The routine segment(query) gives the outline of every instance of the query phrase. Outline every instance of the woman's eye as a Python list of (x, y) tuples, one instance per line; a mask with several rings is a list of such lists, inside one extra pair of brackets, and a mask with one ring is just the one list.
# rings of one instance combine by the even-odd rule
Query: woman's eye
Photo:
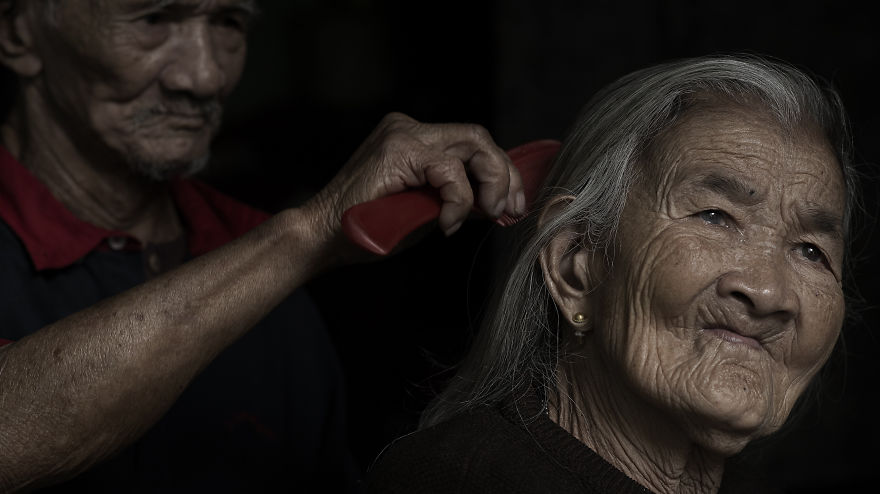
[(825, 262), (826, 259), (824, 254), (816, 245), (805, 243), (798, 246), (797, 249), (800, 255), (806, 259), (811, 262)]
[(727, 214), (722, 211), (716, 209), (707, 210), (701, 211), (698, 215), (700, 219), (707, 223), (726, 227), (729, 226), (729, 218)]

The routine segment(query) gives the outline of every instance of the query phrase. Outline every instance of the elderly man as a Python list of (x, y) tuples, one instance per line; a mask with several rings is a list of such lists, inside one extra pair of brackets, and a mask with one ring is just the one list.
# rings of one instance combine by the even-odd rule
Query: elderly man
[[(451, 235), (475, 203), (490, 215), (523, 213), (520, 179), (507, 159), (481, 128), (463, 125), (424, 125), (396, 113), (385, 118), (331, 183), (306, 205), (268, 217), (185, 177), (205, 164), (224, 101), (240, 78), (254, 1), (241, 0), (0, 0), (0, 59), (19, 81), (15, 103), (0, 132), (0, 336), (7, 344), (0, 349), (0, 492), (70, 480), (65, 489), (80, 487), (95, 491), (205, 489), (261, 491), (286, 480), (288, 488), (321, 481), (320, 491), (343, 489), (355, 475), (344, 444), (338, 381), (340, 372), (331, 346), (311, 303), (296, 288), (323, 270), (363, 257), (340, 235), (340, 212), (357, 203), (426, 183), (438, 188), (445, 201), (438, 226)], [(473, 193), (468, 183), (466, 169), (480, 185)]]

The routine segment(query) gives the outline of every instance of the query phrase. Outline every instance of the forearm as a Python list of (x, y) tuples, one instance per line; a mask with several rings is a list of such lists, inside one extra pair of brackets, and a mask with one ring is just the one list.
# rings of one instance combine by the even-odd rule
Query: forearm
[(324, 266), (326, 251), (298, 209), (278, 214), (250, 234), (165, 275), (58, 322), (0, 350), (0, 491), (77, 473), (136, 439), (168, 409), (194, 376), (220, 352), (260, 320), (285, 297)]
[[(303, 208), (282, 213), (241, 239), (150, 282), (58, 322), (0, 350), (0, 491), (34, 485), (76, 474), (134, 440), (163, 414), (198, 372), (287, 295), (327, 266), (364, 259), (366, 255), (343, 241), (339, 219), (347, 207), (427, 184), (437, 189), (442, 201), (438, 225), (446, 234), (453, 232), (470, 213), (476, 197), (482, 211), (496, 217), (503, 207), (510, 216), (525, 213), (521, 180), (509, 159), (481, 127), (461, 124), (425, 125), (401, 114), (388, 114), (327, 186)], [(472, 191), (469, 174), (480, 186)]]

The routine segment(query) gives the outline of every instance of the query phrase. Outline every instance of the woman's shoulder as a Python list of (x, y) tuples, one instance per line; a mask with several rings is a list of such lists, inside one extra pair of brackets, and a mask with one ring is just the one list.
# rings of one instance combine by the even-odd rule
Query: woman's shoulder
[(497, 408), (483, 407), (462, 414), (450, 420), (399, 438), (386, 448), (368, 472), (367, 481), (368, 492), (377, 493), (416, 492), (478, 492), (482, 493), (501, 492), (562, 492), (579, 489), (579, 484), (575, 478), (552, 460), (524, 427), (509, 420)]

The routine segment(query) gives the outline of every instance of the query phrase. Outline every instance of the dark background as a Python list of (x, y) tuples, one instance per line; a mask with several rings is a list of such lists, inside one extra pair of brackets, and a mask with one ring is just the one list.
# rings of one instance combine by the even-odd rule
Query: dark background
[[(301, 202), (326, 183), (387, 111), (400, 111), (424, 122), (475, 122), (487, 127), (502, 148), (545, 137), (561, 138), (580, 106), (599, 88), (629, 71), (667, 59), (731, 51), (765, 54), (787, 60), (831, 82), (839, 90), (852, 116), (859, 163), (863, 163), (865, 203), (869, 218), (877, 217), (875, 164), (878, 160), (880, 35), (868, 7), (805, 0), (782, 2), (756, 1), (719, 2), (529, 1), (464, 2), (261, 0), (264, 15), (252, 34), (249, 64), (216, 147), (214, 167), (203, 178), (235, 196), (272, 211)], [(358, 460), (365, 469), (388, 442), (414, 428), (420, 412), (462, 354), (473, 333), (490, 284), (492, 256), (503, 246), (494, 245), (486, 224), (470, 222), (450, 240), (436, 233), (414, 248), (389, 260), (337, 270), (308, 285), (326, 318), (346, 371), (351, 443)], [(827, 492), (865, 488), (878, 480), (880, 434), (875, 397), (880, 365), (874, 356), (880, 349), (873, 331), (878, 319), (876, 282), (878, 241), (871, 218), (862, 224), (854, 248), (859, 260), (855, 276), (863, 298), (860, 321), (846, 328), (845, 346), (826, 370), (826, 380), (799, 421), (778, 439), (750, 448), (737, 470), (757, 479), (769, 479), (793, 492)]]
[[(845, 329), (845, 343), (826, 370), (824, 382), (799, 420), (780, 437), (749, 449), (733, 470), (757, 479), (769, 479), (792, 492), (835, 492), (866, 489), (880, 479), (880, 436), (875, 395), (880, 374), (879, 344), (873, 330), (878, 321), (877, 256), (872, 255), (880, 244), (873, 226), (878, 204), (875, 165), (880, 159), (880, 96), (877, 85), (880, 62), (880, 34), (870, 8), (842, 2), (744, 0), (724, 2), (685, 0), (663, 2), (510, 0), (500, 1), (259, 0), (264, 13), (251, 34), (250, 57), (244, 77), (228, 108), (225, 125), (216, 143), (212, 166), (201, 178), (236, 197), (272, 212), (300, 203), (326, 184), (387, 111), (400, 111), (425, 122), (474, 122), (485, 126), (504, 149), (538, 138), (561, 138), (582, 104), (601, 87), (636, 68), (675, 58), (733, 51), (766, 54), (786, 60), (834, 83), (850, 112), (863, 173), (866, 216), (854, 245), (858, 260), (855, 280), (863, 296), (858, 321)], [(388, 260), (336, 270), (308, 285), (327, 322), (346, 372), (351, 445), (364, 470), (388, 442), (414, 429), (419, 413), (451, 372), (473, 335), (493, 275), (489, 267), (500, 248), (486, 223), (469, 222), (450, 240), (433, 233), (419, 245)]]
[[(217, 147), (216, 164), (206, 179), (239, 197), (272, 211), (298, 202), (324, 185), (387, 111), (400, 111), (426, 122), (467, 121), (484, 125), (505, 149), (532, 139), (562, 136), (580, 106), (601, 87), (631, 70), (668, 59), (730, 51), (743, 51), (780, 57), (830, 81), (840, 92), (850, 112), (865, 183), (865, 203), (869, 218), (877, 217), (875, 164), (880, 158), (876, 136), (880, 126), (880, 97), (877, 86), (880, 63), (880, 35), (868, 8), (818, 1), (656, 2), (596, 1), (416, 2), (355, 0), (340, 2), (263, 0), (264, 17), (253, 32), (250, 62)], [(491, 257), (502, 246), (494, 245), (485, 224), (469, 223), (451, 240), (435, 234), (416, 247), (389, 260), (338, 270), (308, 286), (327, 319), (347, 374), (351, 442), (357, 458), (365, 469), (388, 441), (415, 428), (419, 412), (450, 372), (472, 335), (489, 287)], [(880, 426), (875, 418), (879, 344), (872, 333), (877, 321), (875, 280), (877, 239), (871, 218), (863, 223), (854, 248), (859, 260), (855, 278), (863, 299), (860, 321), (846, 328), (845, 343), (827, 369), (824, 383), (800, 418), (782, 437), (752, 447), (735, 469), (757, 479), (769, 479), (793, 492), (826, 492), (865, 488), (878, 480)]]

